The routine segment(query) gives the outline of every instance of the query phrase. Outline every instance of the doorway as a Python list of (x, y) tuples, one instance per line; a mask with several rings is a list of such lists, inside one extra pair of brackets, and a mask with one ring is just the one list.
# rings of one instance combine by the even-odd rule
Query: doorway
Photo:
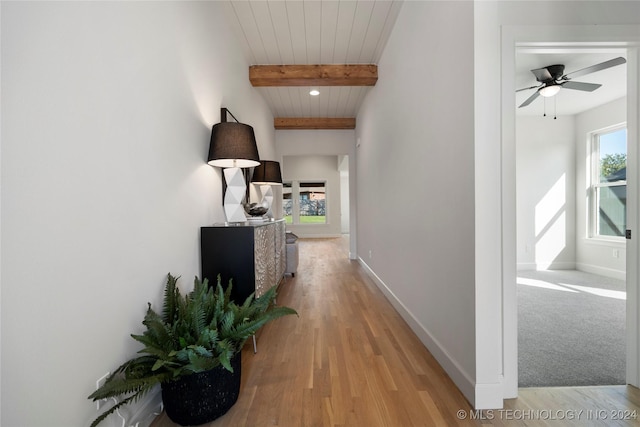
[[(638, 152), (637, 148), (638, 132), (638, 48), (640, 37), (624, 29), (604, 26), (597, 27), (579, 26), (565, 27), (539, 26), (506, 28), (502, 35), (502, 76), (515, 76), (515, 65), (516, 48), (536, 49), (545, 44), (559, 50), (569, 50), (579, 48), (585, 51), (599, 51), (617, 49), (627, 54), (627, 80), (628, 84), (627, 125), (630, 130), (628, 137), (630, 174), (628, 180), (627, 227), (632, 230), (638, 226), (638, 197), (637, 176)], [(502, 265), (503, 327), (503, 364), (505, 396), (516, 396), (518, 372), (517, 319), (517, 300), (516, 285), (517, 269), (516, 192), (515, 185), (516, 175), (516, 154), (515, 147), (516, 125), (516, 104), (514, 95), (516, 88), (515, 78), (506, 78), (502, 81), (501, 124), (501, 145), (502, 217)], [(628, 299), (626, 303), (627, 345), (626, 382), (636, 386), (640, 383), (638, 364), (638, 270), (637, 266), (638, 248), (637, 239), (626, 240), (626, 271)], [(609, 42), (613, 39), (626, 42)], [(565, 40), (560, 44), (553, 40)]]
[(287, 222), (287, 229), (293, 232), (300, 237), (319, 238), (345, 238), (349, 240), (349, 247), (353, 245), (351, 229), (350, 188), (353, 184), (349, 172), (350, 155), (288, 155), (283, 157), (283, 204), (284, 216)]
[[(624, 53), (616, 50), (595, 53), (563, 49), (558, 52), (550, 46), (516, 50), (516, 82), (527, 89), (516, 92), (516, 183), (518, 335), (518, 386), (523, 387), (613, 385), (625, 383), (625, 280), (626, 274), (624, 228), (626, 193), (626, 179), (607, 179), (598, 169), (604, 161), (615, 159), (618, 163), (606, 162), (607, 170), (626, 171), (626, 134), (619, 129), (626, 130), (626, 67)], [(544, 67), (562, 70), (562, 74), (571, 74), (577, 70), (596, 70), (574, 79), (590, 89), (601, 84), (594, 92), (562, 89), (552, 97), (537, 96), (538, 90), (529, 86)], [(622, 136), (621, 143), (607, 144), (605, 136)], [(605, 130), (601, 145), (597, 136)], [(601, 189), (593, 188), (592, 177)], [(616, 196), (605, 200), (606, 193)], [(534, 100), (527, 104), (533, 94)]]

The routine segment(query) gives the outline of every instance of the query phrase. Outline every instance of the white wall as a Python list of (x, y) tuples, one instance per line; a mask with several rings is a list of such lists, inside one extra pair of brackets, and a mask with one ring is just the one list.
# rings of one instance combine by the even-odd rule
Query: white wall
[(199, 227), (222, 220), (220, 172), (205, 164), (211, 125), (219, 121), (220, 106), (228, 107), (237, 118), (255, 127), (261, 156), (275, 156), (272, 118), (259, 94), (248, 83), (248, 67), (223, 17), (221, 4), (213, 2), (1, 2), (2, 74), (1, 254), (2, 320), (2, 426), (59, 427), (87, 425), (96, 415), (95, 405), (86, 398), (95, 388), (95, 380), (131, 356), (140, 348), (128, 335), (141, 332), (147, 301), (159, 308), (166, 272), (183, 276), (182, 287), (190, 286), (195, 275), (199, 275)]
[(293, 232), (299, 237), (339, 237), (341, 233), (341, 187), (337, 156), (283, 156), (283, 181), (316, 181), (325, 183), (326, 224), (287, 224), (287, 230)]
[[(626, 271), (625, 265), (626, 245), (624, 241), (598, 241), (588, 238), (586, 192), (589, 186), (588, 173), (588, 140), (587, 135), (591, 132), (622, 123), (626, 121), (626, 97), (574, 116), (566, 116), (553, 120), (547, 117), (517, 116), (516, 125), (517, 231), (517, 242), (518, 269), (578, 269), (597, 274), (624, 279)], [(614, 249), (618, 252), (618, 257), (613, 256)]]
[(517, 239), (518, 269), (574, 269), (576, 265), (575, 232), (575, 207), (576, 203), (575, 170), (576, 157), (574, 116), (559, 116), (555, 121), (552, 117), (530, 116), (519, 116), (516, 121)]
[(358, 256), (391, 301), (471, 402), (475, 400), (474, 391), (476, 374), (474, 256), (474, 118), (473, 81), (473, 4), (469, 2), (405, 2), (379, 64), (380, 79), (367, 96), (357, 118), (357, 156)]
[[(350, 247), (350, 258), (355, 259), (357, 235), (355, 226), (357, 209), (355, 205), (356, 183), (356, 170), (355, 151), (356, 145), (355, 132), (351, 130), (277, 130), (275, 133), (277, 158), (282, 162), (285, 156), (311, 156), (318, 155), (322, 156), (331, 155), (339, 156), (348, 154), (349, 168), (349, 189), (350, 207), (349, 211)], [(295, 233), (301, 232), (300, 236), (317, 236), (316, 231), (340, 234), (340, 219), (338, 218), (337, 231), (319, 230), (308, 232), (303, 228), (297, 226)], [(291, 224), (286, 227), (293, 230)], [(287, 166), (282, 163), (283, 170)]]
[[(602, 241), (588, 238), (587, 215), (587, 200), (584, 196), (589, 186), (588, 171), (588, 134), (601, 129), (626, 122), (627, 118), (626, 97), (583, 113), (576, 116), (576, 126), (575, 143), (577, 152), (576, 163), (577, 172), (576, 191), (577, 220), (576, 227), (577, 249), (576, 260), (578, 269), (593, 273), (621, 279), (626, 277), (626, 241)], [(613, 256), (613, 250), (618, 251), (618, 257)]]

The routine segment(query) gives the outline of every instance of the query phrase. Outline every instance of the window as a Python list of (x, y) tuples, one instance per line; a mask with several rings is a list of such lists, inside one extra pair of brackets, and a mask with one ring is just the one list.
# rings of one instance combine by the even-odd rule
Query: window
[(626, 139), (626, 127), (616, 127), (592, 134), (591, 149), (592, 166), (590, 192), (590, 237), (613, 238), (624, 237), (626, 226), (626, 160), (627, 156)]
[(309, 182), (299, 184), (299, 208), (300, 222), (301, 224), (320, 223), (326, 223), (326, 201), (325, 182)]
[(286, 223), (291, 224), (326, 224), (326, 182), (303, 182), (294, 181), (283, 183), (283, 207)]

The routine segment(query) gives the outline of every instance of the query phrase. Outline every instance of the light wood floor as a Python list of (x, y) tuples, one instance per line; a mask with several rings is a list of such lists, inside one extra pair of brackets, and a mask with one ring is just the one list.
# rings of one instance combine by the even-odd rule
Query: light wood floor
[[(281, 318), (264, 327), (258, 337), (258, 353), (254, 355), (249, 342), (243, 350), (241, 391), (238, 401), (227, 414), (207, 425), (211, 427), (272, 426), (300, 427), (305, 426), (365, 427), (382, 426), (396, 427), (415, 426), (531, 426), (640, 425), (640, 392), (636, 388), (623, 386), (578, 388), (522, 389), (519, 398), (505, 401), (505, 409), (476, 413), (433, 358), (355, 261), (348, 260), (345, 239), (301, 239), (299, 243), (300, 263), (295, 279), (288, 277), (279, 290), (278, 303), (295, 308), (301, 316)], [(153, 422), (152, 427), (176, 427), (163, 413)], [(635, 410), (636, 419), (615, 423), (613, 417), (632, 416)]]

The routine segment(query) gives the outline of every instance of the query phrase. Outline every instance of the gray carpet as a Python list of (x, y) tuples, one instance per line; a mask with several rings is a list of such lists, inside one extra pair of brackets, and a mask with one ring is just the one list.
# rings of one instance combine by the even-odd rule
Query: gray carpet
[(552, 271), (518, 271), (518, 339), (519, 387), (577, 386), (625, 384), (625, 366), (626, 352), (625, 341), (625, 299), (620, 299), (624, 294), (626, 282), (572, 270), (556, 270)]

